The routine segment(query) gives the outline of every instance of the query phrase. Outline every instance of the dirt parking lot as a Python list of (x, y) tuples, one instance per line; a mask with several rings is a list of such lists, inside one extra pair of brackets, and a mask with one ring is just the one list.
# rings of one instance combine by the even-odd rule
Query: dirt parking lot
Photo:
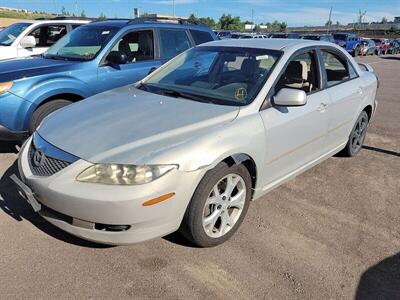
[(131, 246), (107, 247), (83, 241), (64, 233), (38, 217), (17, 193), (8, 177), (16, 171), (16, 146), (2, 143), (0, 147), (0, 299), (23, 298), (97, 298), (252, 299), (329, 299), (351, 298), (362, 299), (400, 299), (400, 73), (400, 55), (379, 58), (375, 56), (358, 59), (371, 63), (380, 77), (381, 85), (378, 95), (379, 105), (377, 115), (369, 130), (364, 149), (355, 159), (334, 157), (275, 190), (260, 200), (253, 202), (243, 225), (231, 241), (213, 249), (196, 249), (176, 235)]

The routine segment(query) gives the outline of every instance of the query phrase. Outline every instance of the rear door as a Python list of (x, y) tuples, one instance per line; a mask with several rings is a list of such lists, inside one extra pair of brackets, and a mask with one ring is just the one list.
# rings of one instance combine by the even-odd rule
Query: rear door
[(326, 150), (335, 148), (347, 141), (348, 138), (355, 121), (355, 114), (362, 102), (364, 91), (362, 81), (346, 56), (333, 48), (321, 49), (321, 58), (323, 62), (324, 84), (330, 98), (330, 105), (328, 109), (329, 117), (328, 133), (325, 145)]
[[(136, 29), (123, 34), (111, 48), (104, 57), (98, 69), (98, 79), (97, 92), (100, 92), (114, 88), (123, 86), (134, 83), (142, 79), (162, 64), (162, 60), (160, 58), (157, 50), (158, 46), (157, 40), (155, 38), (155, 31), (152, 29)], [(124, 54), (128, 57), (128, 63), (115, 66), (115, 65), (112, 66), (107, 63), (107, 55), (112, 51), (118, 51)]]
[(329, 96), (325, 90), (321, 89), (322, 81), (317, 53), (315, 49), (311, 49), (301, 53), (297, 54), (291, 59), (282, 75), (271, 91), (274, 95), (282, 88), (300, 89), (305, 91), (307, 96), (307, 103), (303, 106), (275, 106), (272, 99), (272, 106), (259, 112), (264, 124), (267, 144), (266, 145), (266, 162), (265, 169), (269, 171), (266, 172), (264, 185), (268, 188), (269, 185), (284, 178), (294, 172), (304, 167), (324, 154), (323, 147), (327, 132), (328, 124), (328, 117), (326, 108), (329, 104)]

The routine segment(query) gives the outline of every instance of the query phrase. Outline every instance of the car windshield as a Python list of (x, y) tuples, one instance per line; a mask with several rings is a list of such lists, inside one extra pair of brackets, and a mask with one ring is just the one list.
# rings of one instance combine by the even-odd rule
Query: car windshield
[(345, 34), (333, 34), (334, 39), (337, 40), (346, 41), (347, 39), (347, 35)]
[(10, 46), (21, 33), (32, 24), (28, 23), (16, 23), (14, 24), (9, 26), (0, 32), (0, 45), (3, 46)]
[(273, 68), (281, 55), (281, 51), (251, 48), (229, 47), (198, 47), (187, 51), (175, 58), (167, 65), (151, 76), (145, 81), (140, 84), (139, 88), (147, 91), (164, 95), (193, 100), (203, 102), (234, 106), (243, 106), (252, 102), (259, 92), (268, 78)]
[(94, 26), (81, 26), (71, 32), (65, 36), (48, 50), (44, 55), (45, 58), (85, 61), (93, 59), (115, 34), (119, 29), (114, 27)]

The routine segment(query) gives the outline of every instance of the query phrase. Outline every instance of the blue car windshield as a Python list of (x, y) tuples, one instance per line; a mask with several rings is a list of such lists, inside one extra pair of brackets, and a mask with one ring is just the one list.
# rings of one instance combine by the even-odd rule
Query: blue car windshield
[(146, 81), (142, 82), (139, 88), (151, 92), (179, 98), (186, 98), (192, 100), (217, 104), (235, 106), (243, 106), (252, 102), (258, 94), (266, 81), (281, 55), (281, 51), (251, 48), (233, 47), (220, 47), (204, 46), (202, 47), (192, 48), (177, 57), (164, 67), (149, 77)]
[(333, 36), (335, 40), (346, 41), (347, 39), (347, 35), (345, 34), (333, 34)]
[(97, 55), (116, 33), (119, 28), (108, 26), (110, 27), (100, 26), (81, 26), (66, 35), (50, 48), (44, 55), (45, 58), (70, 60), (87, 61), (96, 57)]
[(0, 32), (0, 45), (3, 46), (10, 46), (21, 33), (32, 24), (28, 23), (16, 23), (14, 24), (9, 26)]

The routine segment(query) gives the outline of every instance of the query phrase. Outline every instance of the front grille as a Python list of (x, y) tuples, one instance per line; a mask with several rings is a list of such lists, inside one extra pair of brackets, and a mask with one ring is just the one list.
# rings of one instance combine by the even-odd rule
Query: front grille
[(42, 159), (40, 164), (35, 163), (34, 156), (35, 158), (35, 153), (37, 150), (33, 142), (32, 142), (28, 153), (30, 166), (32, 173), (36, 176), (50, 176), (60, 171), (70, 165), (72, 163), (65, 161), (46, 156)]

